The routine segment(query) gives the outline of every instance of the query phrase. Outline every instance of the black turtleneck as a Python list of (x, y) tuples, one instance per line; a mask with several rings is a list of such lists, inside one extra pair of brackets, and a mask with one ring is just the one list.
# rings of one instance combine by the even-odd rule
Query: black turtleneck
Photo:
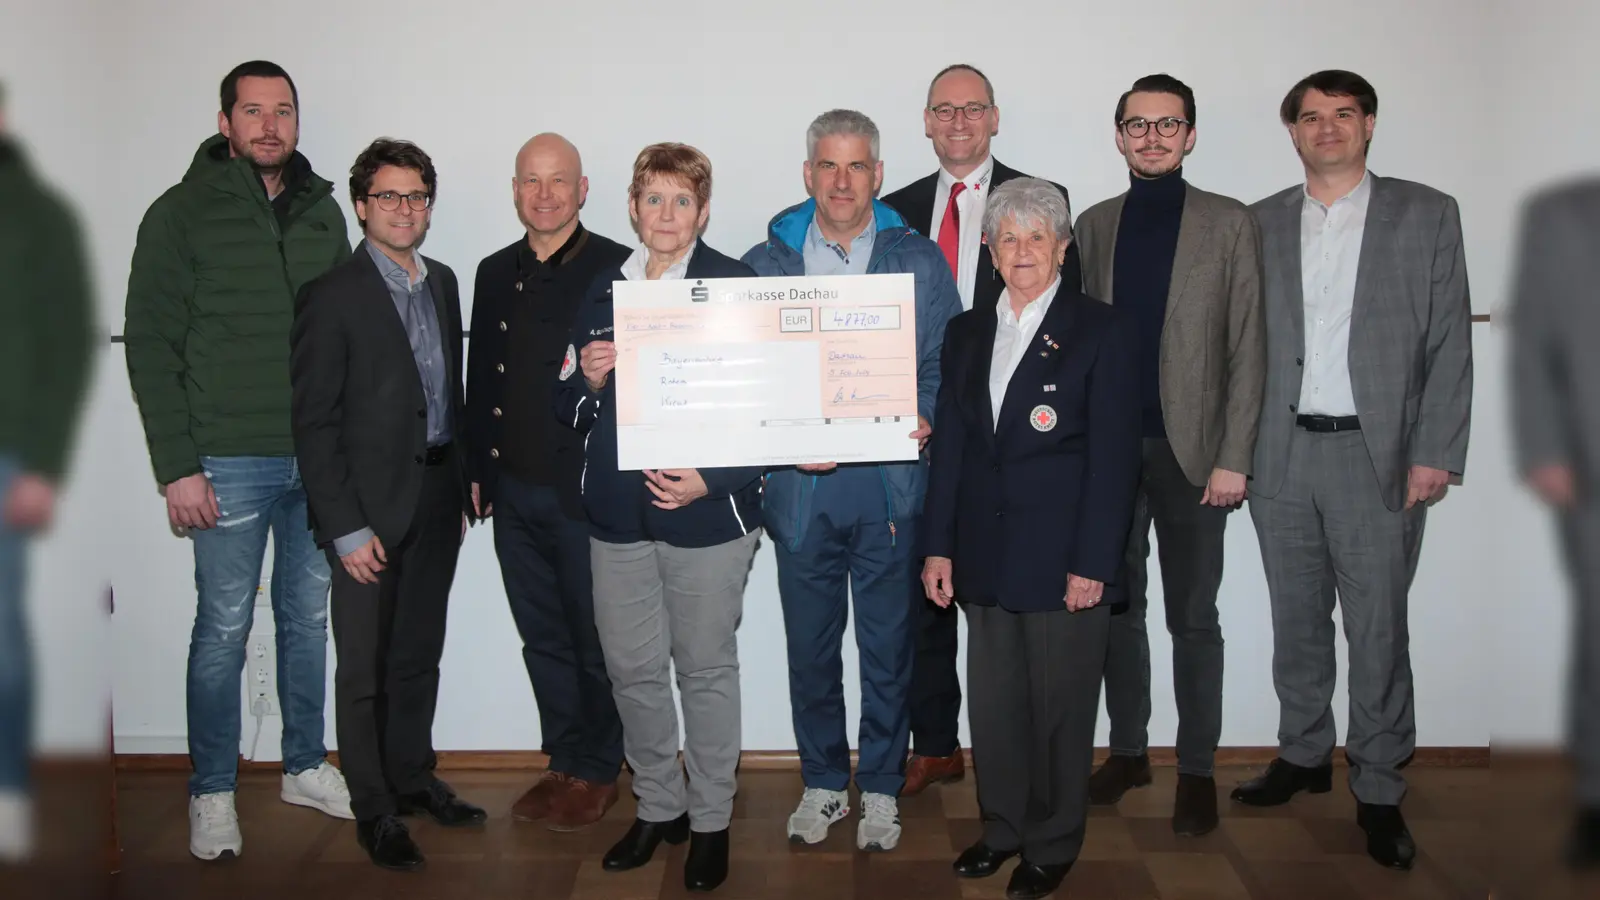
[(1158, 179), (1146, 179), (1130, 172), (1130, 187), (1123, 206), (1116, 239), (1112, 279), (1112, 302), (1134, 313), (1140, 335), (1140, 357), (1144, 436), (1163, 439), (1166, 435), (1160, 401), (1159, 370), (1161, 338), (1186, 190), (1181, 167)]

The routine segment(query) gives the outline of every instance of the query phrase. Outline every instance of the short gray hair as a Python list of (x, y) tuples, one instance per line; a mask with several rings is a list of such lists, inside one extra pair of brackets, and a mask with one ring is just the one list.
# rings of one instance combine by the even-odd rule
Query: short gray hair
[(1020, 177), (1004, 182), (989, 195), (983, 219), (983, 232), (991, 242), (997, 239), (997, 230), (1005, 220), (1011, 219), (1019, 225), (1048, 226), (1059, 239), (1071, 238), (1071, 210), (1066, 197), (1052, 182), (1034, 177)]
[(839, 135), (849, 135), (865, 137), (869, 141), (872, 160), (876, 162), (879, 158), (880, 146), (880, 136), (878, 128), (869, 117), (858, 111), (846, 109), (834, 109), (819, 115), (810, 125), (807, 132), (807, 160), (814, 160), (818, 143), (824, 138)]

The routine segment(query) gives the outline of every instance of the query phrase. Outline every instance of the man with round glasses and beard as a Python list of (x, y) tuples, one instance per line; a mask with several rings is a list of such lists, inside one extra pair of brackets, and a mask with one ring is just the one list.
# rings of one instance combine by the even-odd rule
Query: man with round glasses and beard
[(329, 566), (308, 528), (306, 499), (290, 426), (289, 335), (297, 290), (351, 254), (344, 219), (326, 181), (298, 151), (299, 97), (290, 76), (275, 63), (257, 60), (239, 65), (222, 80), (217, 134), (202, 142), (184, 178), (150, 205), (139, 229), (126, 298), (125, 348), (130, 381), (144, 426), (153, 472), (165, 497), (170, 526), (193, 541), (198, 604), (191, 637), (187, 677), (187, 734), (193, 773), (190, 779), (190, 852), (206, 860), (243, 853), (234, 801), (241, 726), (240, 683), (268, 532), (275, 548), (270, 587), (282, 712), (282, 800), (350, 820), (350, 797), (341, 773), (326, 761), (324, 712)]
[(1246, 496), (1265, 381), (1265, 342), (1257, 225), (1244, 203), (1193, 187), (1185, 178), (1184, 163), (1196, 143), (1194, 92), (1167, 73), (1141, 77), (1118, 99), (1113, 138), (1129, 169), (1129, 190), (1086, 210), (1077, 223), (1087, 294), (1133, 313), (1139, 334), (1143, 435), (1141, 476), (1125, 560), (1129, 605), (1112, 616), (1104, 673), (1111, 755), (1090, 780), (1090, 803), (1114, 805), (1127, 790), (1151, 783), (1147, 727), (1151, 713), (1150, 648), (1145, 626), (1151, 527), (1157, 533), (1167, 629), (1172, 637), (1178, 768), (1172, 827), (1176, 834), (1199, 837), (1218, 826), (1213, 764), (1221, 730), (1224, 652), (1217, 602), (1222, 577), (1226, 520)]

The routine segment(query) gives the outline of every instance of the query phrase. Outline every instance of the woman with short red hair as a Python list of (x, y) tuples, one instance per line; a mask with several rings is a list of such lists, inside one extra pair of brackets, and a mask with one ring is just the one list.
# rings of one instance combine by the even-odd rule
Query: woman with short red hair
[[(727, 877), (728, 837), (741, 745), (741, 701), (735, 632), (742, 614), (743, 592), (761, 525), (760, 467), (618, 471), (616, 433), (612, 285), (618, 281), (754, 277), (749, 267), (708, 247), (699, 237), (708, 218), (712, 167), (702, 152), (683, 144), (663, 143), (640, 152), (629, 189), (629, 212), (642, 244), (620, 268), (600, 274), (579, 311), (556, 391), (557, 414), (586, 437), (582, 489), (590, 526), (595, 620), (624, 733), (624, 748), (638, 805), (634, 826), (603, 858), (606, 871), (622, 871), (646, 865), (661, 841), (676, 844), (692, 838), (684, 871), (689, 890), (713, 890)], [(684, 772), (679, 766), (678, 712), (673, 699), (673, 669), (682, 698)]]

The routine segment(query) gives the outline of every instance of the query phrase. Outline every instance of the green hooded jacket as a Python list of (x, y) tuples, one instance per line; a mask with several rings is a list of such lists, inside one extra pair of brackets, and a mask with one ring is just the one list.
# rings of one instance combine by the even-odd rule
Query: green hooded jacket
[(0, 269), (8, 273), (5, 287), (0, 290), (0, 432), (0, 456), (12, 456), (23, 471), (59, 480), (67, 464), (92, 366), (94, 331), (89, 265), (78, 221), (66, 203), (36, 178), (20, 146), (0, 136), (0, 235)]
[(124, 337), (129, 377), (143, 423), (155, 476), (162, 485), (201, 471), (200, 456), (293, 456), (294, 448), (290, 420), (289, 335), (299, 288), (351, 255), (345, 220), (329, 181), (315, 174), (304, 156), (296, 152), (284, 171), (287, 210), (276, 212), (257, 173), (246, 159), (230, 157), (228, 140), (219, 134), (201, 144), (184, 179), (152, 203), (140, 226), (129, 279)]

